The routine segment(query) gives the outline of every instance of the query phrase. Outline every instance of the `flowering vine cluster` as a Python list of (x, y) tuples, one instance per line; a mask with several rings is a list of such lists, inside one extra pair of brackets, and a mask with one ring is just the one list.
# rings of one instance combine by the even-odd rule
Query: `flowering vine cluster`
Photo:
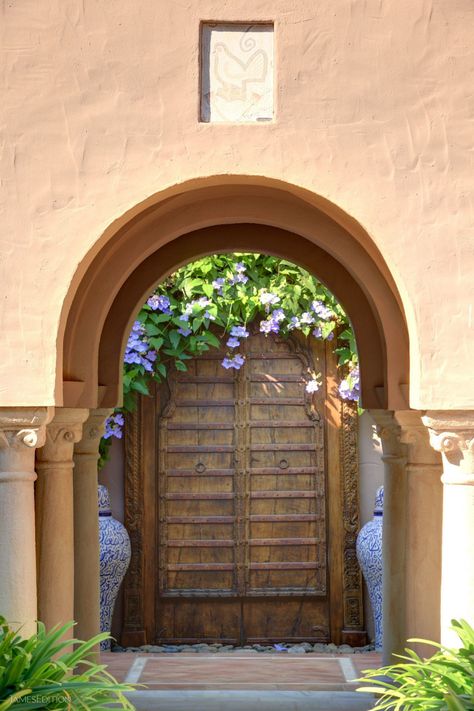
[[(250, 335), (249, 324), (256, 323), (261, 333), (287, 336), (294, 331), (301, 331), (305, 336), (326, 340), (337, 339), (336, 348), (341, 369), (340, 396), (347, 400), (358, 401), (360, 393), (358, 364), (354, 336), (346, 315), (341, 306), (327, 288), (302, 268), (281, 259), (252, 253), (236, 255), (217, 255), (196, 261), (179, 270), (157, 288), (144, 305), (132, 327), (124, 357), (124, 410), (133, 410), (136, 393), (147, 394), (150, 380), (163, 381), (171, 365), (180, 370), (187, 370), (186, 361), (212, 348), (226, 347), (226, 353), (221, 363), (223, 368), (238, 370), (246, 365), (242, 344)], [(123, 411), (118, 410), (107, 420), (105, 438), (122, 437)], [(307, 393), (317, 392), (321, 386), (321, 374), (310, 373), (306, 385)]]

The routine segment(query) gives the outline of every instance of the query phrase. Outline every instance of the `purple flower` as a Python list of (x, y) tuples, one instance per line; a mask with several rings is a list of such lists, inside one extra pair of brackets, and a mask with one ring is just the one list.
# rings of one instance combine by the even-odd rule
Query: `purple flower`
[(329, 320), (333, 315), (332, 310), (325, 305), (321, 300), (317, 300), (312, 302), (311, 308), (321, 319), (325, 320)]
[(279, 308), (279, 309), (274, 310), (271, 315), (274, 320), (278, 322), (280, 322), (285, 319), (285, 313), (283, 309)]
[(237, 353), (233, 358), (224, 358), (221, 364), (226, 369), (234, 369), (239, 370), (242, 365), (243, 365), (245, 361), (245, 357)]
[(276, 651), (281, 652), (286, 652), (287, 650), (287, 648), (285, 644), (279, 643), (277, 643), (273, 645)]
[(180, 334), (185, 337), (186, 337), (192, 333), (192, 329), (188, 328), (181, 327), (177, 329)]
[(231, 329), (230, 334), (231, 336), (239, 338), (247, 338), (249, 335), (249, 333), (244, 326), (233, 326)]
[(147, 305), (154, 311), (159, 310), (164, 313), (171, 314), (172, 312), (172, 308), (170, 304), (170, 300), (167, 296), (163, 295), (159, 295), (153, 294), (147, 301)]
[(309, 381), (306, 386), (306, 392), (311, 393), (317, 392), (320, 388), (320, 386), (318, 382), (314, 379), (310, 381)]
[(304, 324), (310, 325), (314, 323), (314, 317), (308, 312), (304, 312), (301, 316), (301, 323)]
[(235, 270), (238, 272), (244, 272), (246, 271), (246, 267), (243, 263), (239, 262), (235, 265)]
[(213, 321), (217, 318), (207, 310), (206, 311), (204, 314), (204, 318), (206, 318)]
[(133, 351), (126, 351), (125, 355), (124, 356), (124, 362), (128, 364), (140, 364), (140, 355), (137, 353)]
[(189, 313), (185, 312), (186, 313), (182, 313), (179, 317), (179, 320), (184, 322), (188, 322), (189, 320)]
[(260, 331), (267, 334), (271, 332), (275, 333), (279, 333), (280, 327), (279, 322), (271, 318), (268, 319), (260, 322)]
[(328, 335), (327, 338), (327, 340), (332, 341), (334, 338), (334, 332), (331, 331)]
[(321, 327), (318, 326), (313, 330), (312, 335), (317, 338), (322, 338), (322, 331)]
[(291, 330), (295, 329), (300, 327), (300, 321), (296, 316), (292, 316), (288, 325), (288, 329)]
[(342, 399), (347, 400), (358, 401), (360, 397), (360, 381), (359, 368), (358, 366), (354, 366), (346, 378), (341, 381), (338, 388), (339, 394)]
[(132, 328), (132, 333), (139, 334), (144, 334), (145, 332), (145, 328), (143, 324), (140, 321), (136, 320), (133, 325)]
[(212, 287), (213, 285), (214, 290), (217, 290), (221, 295), (222, 293), (222, 287), (223, 287), (225, 283), (225, 279), (223, 278), (218, 278), (212, 282)]
[(236, 348), (240, 346), (240, 342), (237, 338), (233, 337), (230, 337), (228, 340), (226, 345), (231, 348)]
[(248, 278), (244, 273), (240, 272), (235, 275), (232, 275), (232, 277), (230, 277), (229, 282), (231, 285), (235, 285), (237, 283), (243, 283), (243, 284), (247, 283), (249, 279)]
[(124, 425), (124, 418), (122, 413), (116, 412), (111, 415), (105, 422), (105, 428), (104, 439), (108, 439), (113, 436), (121, 440), (123, 433), (122, 429)]
[(205, 296), (198, 298), (198, 300), (191, 302), (192, 306), (199, 306), (200, 308), (204, 308), (210, 305), (211, 301), (207, 298)]
[(280, 302), (280, 297), (272, 293), (268, 292), (263, 292), (260, 296), (260, 301), (262, 305), (274, 305)]
[(151, 372), (153, 371), (153, 367), (151, 362), (145, 357), (142, 357), (140, 363), (142, 365), (146, 372)]

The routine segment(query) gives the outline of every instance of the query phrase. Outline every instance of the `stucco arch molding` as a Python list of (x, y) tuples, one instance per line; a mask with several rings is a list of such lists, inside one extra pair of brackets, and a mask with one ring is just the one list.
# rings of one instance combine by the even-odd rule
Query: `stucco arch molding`
[(166, 198), (142, 210), (96, 246), (87, 267), (77, 274), (64, 308), (62, 322), (62, 382), (58, 382), (64, 404), (69, 407), (115, 406), (120, 402), (121, 380), (121, 358), (129, 329), (137, 311), (155, 284), (179, 267), (195, 258), (220, 251), (260, 251), (289, 259), (303, 266), (327, 284), (345, 308), (354, 326), (360, 355), (363, 402), (366, 407), (387, 407), (400, 410), (408, 406), (405, 398), (408, 379), (408, 337), (400, 299), (387, 266), (372, 240), (347, 216), (351, 229), (319, 206), (280, 188), (244, 185), (220, 185), (186, 191)]

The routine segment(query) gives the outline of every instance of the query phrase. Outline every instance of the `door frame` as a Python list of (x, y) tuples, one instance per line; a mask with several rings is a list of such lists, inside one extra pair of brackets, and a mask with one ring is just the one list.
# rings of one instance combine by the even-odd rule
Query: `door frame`
[[(326, 452), (337, 451), (340, 455), (331, 459), (329, 472), (326, 464), (328, 573), (329, 579), (328, 587), (331, 641), (336, 644), (365, 645), (367, 637), (364, 627), (362, 578), (356, 555), (356, 540), (359, 528), (358, 412), (356, 403), (340, 399), (337, 388), (339, 381), (336, 356), (331, 342), (326, 342), (326, 364), (327, 396), (325, 402), (325, 422)], [(124, 495), (125, 524), (131, 539), (132, 557), (123, 587), (124, 604), (121, 643), (125, 646), (136, 646), (154, 643), (156, 634), (155, 625), (157, 542), (156, 501), (156, 475), (157, 427), (144, 426), (151, 421), (155, 424), (161, 407), (159, 389), (155, 388), (154, 397), (139, 396), (136, 410), (127, 415), (125, 427), (125, 462)]]

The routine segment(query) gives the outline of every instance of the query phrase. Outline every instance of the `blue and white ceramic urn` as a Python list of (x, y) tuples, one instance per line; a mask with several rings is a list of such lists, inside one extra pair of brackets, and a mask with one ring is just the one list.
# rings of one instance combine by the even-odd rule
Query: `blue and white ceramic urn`
[(365, 524), (358, 534), (356, 546), (357, 558), (367, 585), (374, 618), (375, 636), (375, 648), (379, 651), (382, 647), (383, 636), (382, 619), (382, 571), (383, 567), (382, 554), (383, 504), (384, 490), (382, 485), (376, 492), (374, 514), (373, 519)]
[[(100, 484), (98, 490), (99, 512), (100, 573), (100, 626), (101, 632), (106, 632), (110, 634), (114, 607), (119, 589), (129, 565), (131, 554), (130, 538), (126, 529), (121, 522), (112, 517), (108, 488)], [(111, 644), (110, 640), (106, 640), (99, 645), (103, 651), (110, 650)]]

